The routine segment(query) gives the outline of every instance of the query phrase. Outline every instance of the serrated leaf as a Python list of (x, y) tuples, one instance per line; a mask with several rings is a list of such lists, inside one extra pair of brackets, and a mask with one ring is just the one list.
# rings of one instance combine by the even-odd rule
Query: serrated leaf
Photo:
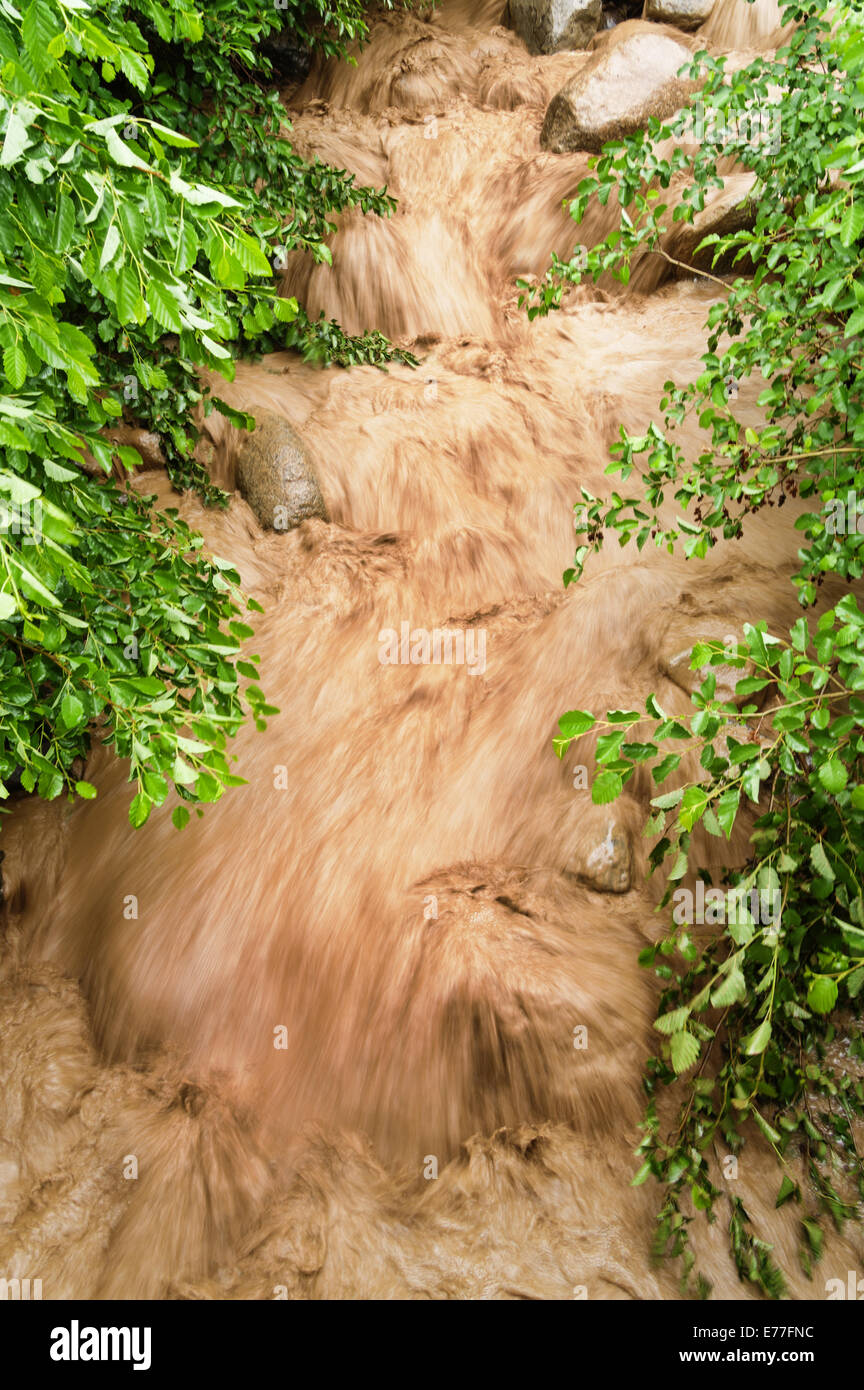
[(765, 1019), (753, 1032), (742, 1040), (741, 1049), (746, 1055), (759, 1055), (765, 1051), (771, 1038), (772, 1028), (770, 1019)]
[(595, 717), (587, 711), (574, 710), (562, 715), (558, 722), (559, 728), (564, 736), (571, 740), (581, 736), (592, 728), (596, 722)]
[(112, 223), (108, 229), (103, 245), (99, 265), (100, 272), (104, 270), (113, 260), (120, 246), (120, 233), (116, 223)]
[(833, 758), (821, 765), (818, 770), (818, 779), (824, 788), (833, 795), (839, 794), (846, 786), (848, 779), (848, 773), (843, 763), (837, 758)]
[(817, 1014), (827, 1014), (835, 1007), (838, 996), (838, 986), (836, 981), (826, 976), (815, 976), (809, 985), (807, 997), (808, 1006)]
[(146, 320), (147, 308), (141, 295), (137, 271), (132, 266), (124, 265), (118, 273), (116, 284), (116, 305), (118, 317), (121, 323), (126, 324), (132, 322), (141, 323)]
[(621, 776), (616, 772), (606, 769), (596, 776), (592, 784), (591, 793), (592, 804), (601, 805), (608, 804), (619, 796), (623, 788), (623, 782)]
[(31, 144), (27, 131), (27, 127), (15, 108), (11, 108), (9, 113), (3, 146), (0, 152), (0, 167), (8, 167), (16, 163), (22, 154)]
[(681, 1075), (692, 1067), (698, 1059), (700, 1054), (700, 1044), (694, 1035), (686, 1030), (673, 1035), (670, 1040), (670, 1050), (673, 1069), (677, 1075)]
[(59, 254), (66, 252), (71, 242), (75, 224), (75, 209), (72, 199), (63, 192), (58, 198), (52, 228), (52, 249)]
[(831, 882), (835, 881), (835, 874), (828, 860), (825, 850), (821, 841), (817, 841), (811, 847), (809, 856), (811, 864), (818, 874), (824, 879)]
[(690, 1014), (690, 1006), (682, 1006), (663, 1015), (656, 1019), (653, 1026), (658, 1031), (666, 1035), (670, 1035), (683, 1029)]
[(139, 828), (145, 823), (149, 816), (152, 808), (152, 801), (145, 793), (141, 792), (134, 797), (130, 805), (128, 814), (129, 820), (134, 828)]
[(20, 344), (15, 343), (4, 350), (3, 359), (5, 375), (13, 389), (18, 390), (23, 386), (27, 376), (27, 361), (26, 356)]
[(864, 204), (858, 206), (853, 199), (843, 215), (840, 233), (841, 244), (847, 249), (852, 247), (857, 241), (864, 230)]
[(109, 154), (114, 163), (123, 167), (132, 168), (149, 171), (149, 165), (126, 144), (118, 135), (116, 129), (112, 126), (104, 131), (105, 142)]
[(152, 314), (156, 321), (167, 330), (177, 333), (182, 332), (182, 324), (177, 303), (167, 287), (161, 282), (152, 278), (147, 286), (147, 300)]
[(68, 693), (63, 698), (61, 704), (61, 712), (64, 724), (68, 730), (80, 724), (84, 717), (84, 706), (80, 699), (74, 694)]

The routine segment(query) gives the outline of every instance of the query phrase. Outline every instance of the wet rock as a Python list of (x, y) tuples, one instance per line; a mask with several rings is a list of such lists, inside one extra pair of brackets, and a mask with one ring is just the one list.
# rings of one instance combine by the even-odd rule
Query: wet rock
[(698, 669), (691, 669), (692, 650), (697, 642), (720, 644), (729, 654), (734, 656), (736, 648), (745, 646), (741, 631), (734, 631), (732, 626), (713, 623), (698, 625), (691, 620), (688, 631), (682, 631), (683, 624), (674, 621), (667, 630), (661, 648), (660, 671), (689, 695), (699, 691), (707, 676), (713, 672), (716, 681), (715, 698), (721, 701), (734, 703), (739, 708), (746, 703), (760, 705), (764, 699), (766, 691), (740, 697), (736, 692), (737, 683), (755, 674), (755, 667), (748, 658), (743, 666), (724, 664), (714, 666), (709, 663)]
[(677, 74), (690, 60), (690, 49), (665, 35), (638, 31), (617, 44), (595, 53), (580, 72), (554, 96), (547, 110), (541, 135), (541, 147), (557, 153), (576, 151), (599, 152), (606, 141), (620, 138), (645, 127), (651, 117), (665, 119), (687, 103), (697, 84)]
[(641, 4), (629, 4), (621, 2), (604, 4), (601, 22), (601, 30), (609, 30), (625, 22), (630, 18), (641, 13)]
[(602, 0), (510, 0), (509, 7), (510, 24), (533, 54), (549, 54), (567, 50), (585, 48), (600, 26), (602, 14)]
[(592, 846), (582, 850), (568, 862), (565, 871), (598, 892), (621, 894), (630, 891), (632, 875), (632, 852), (629, 834), (614, 816), (610, 815), (596, 842)]
[(288, 421), (271, 412), (259, 411), (256, 416), (258, 422), (253, 433), (243, 433), (237, 459), (236, 479), (238, 488), (264, 527), (280, 531), (292, 530), (308, 518), (329, 519), (313, 461), (305, 443)]
[(709, 18), (714, 7), (715, 0), (646, 0), (644, 15), (646, 19), (667, 23), (685, 30), (692, 30), (697, 28)]
[(662, 35), (691, 48), (692, 52), (700, 46), (697, 37), (670, 26), (662, 26), (655, 22), (645, 20), (640, 17), (624, 19), (610, 27), (600, 29), (588, 45), (590, 51), (608, 50), (625, 42), (631, 37), (638, 34), (646, 34), (653, 37)]
[(136, 471), (144, 471), (162, 468), (166, 465), (159, 435), (154, 432), (139, 427), (123, 424), (109, 429), (105, 433), (108, 440), (118, 447), (131, 447), (137, 450), (141, 458), (141, 464)]
[(294, 32), (290, 27), (280, 31), (273, 32), (264, 37), (259, 45), (261, 53), (271, 61), (276, 78), (284, 85), (303, 83), (311, 68), (312, 54), (310, 49), (298, 43)]
[(727, 177), (724, 188), (707, 200), (704, 208), (695, 215), (692, 224), (678, 223), (665, 245), (668, 254), (690, 267), (718, 274), (734, 271), (738, 274), (747, 274), (750, 258), (735, 260), (735, 250), (719, 258), (715, 266), (713, 261), (718, 247), (712, 244), (699, 251), (700, 244), (708, 235), (724, 236), (754, 227), (757, 208), (751, 195), (756, 176), (751, 173)]

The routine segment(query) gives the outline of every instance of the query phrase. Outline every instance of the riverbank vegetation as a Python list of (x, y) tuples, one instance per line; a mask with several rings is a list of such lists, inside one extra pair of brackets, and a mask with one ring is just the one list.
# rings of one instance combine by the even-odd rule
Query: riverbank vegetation
[[(748, 544), (747, 517), (800, 498), (798, 569), (792, 576), (802, 613), (788, 632), (769, 631), (756, 612), (738, 644), (699, 643), (691, 667), (703, 675), (689, 720), (668, 717), (652, 694), (643, 711), (570, 711), (560, 719), (559, 757), (579, 738), (596, 738), (595, 804), (615, 801), (639, 765), (649, 765), (657, 791), (646, 833), (654, 838), (651, 865), (666, 874), (667, 936), (642, 956), (663, 982), (656, 1053), (644, 1073), (647, 1107), (637, 1183), (654, 1177), (665, 1189), (657, 1227), (657, 1251), (683, 1258), (684, 1284), (709, 1292), (688, 1245), (688, 1226), (698, 1212), (726, 1221), (738, 1272), (770, 1295), (783, 1296), (783, 1275), (722, 1167), (756, 1125), (777, 1154), (777, 1205), (800, 1204), (801, 1259), (808, 1270), (821, 1253), (824, 1225), (861, 1216), (864, 1173), (852, 1126), (864, 1113), (860, 1003), (864, 984), (864, 615), (859, 604), (864, 541), (855, 510), (864, 493), (864, 272), (864, 135), (860, 122), (864, 74), (864, 4), (834, 6), (830, 26), (821, 2), (785, 5), (783, 19), (796, 25), (780, 49), (730, 73), (724, 60), (696, 52), (692, 65), (708, 130), (723, 132), (688, 152), (691, 112), (606, 147), (569, 209), (578, 224), (592, 200), (620, 202), (620, 224), (586, 257), (554, 261), (544, 280), (525, 290), (531, 315), (556, 309), (570, 284), (610, 271), (626, 283), (635, 251), (663, 251), (665, 231), (696, 216), (720, 180), (717, 161), (730, 155), (755, 176), (745, 226), (709, 238), (713, 276), (732, 271), (709, 316), (700, 375), (689, 384), (668, 383), (655, 420), (637, 438), (623, 431), (608, 470), (621, 488), (600, 499), (584, 492), (576, 507), (579, 544), (565, 583), (575, 583), (602, 545), (656, 546), (700, 560), (722, 539)], [(744, 818), (755, 817), (751, 862), (726, 877), (746, 905), (752, 892), (779, 896), (780, 917), (741, 910), (707, 929), (673, 917), (667, 906), (688, 873), (712, 880), (698, 861), (695, 829), (722, 840)], [(744, 427), (737, 418), (738, 389), (752, 378), (760, 381), (761, 427)], [(697, 458), (686, 456), (674, 433), (683, 420), (698, 419), (706, 444)], [(683, 1083), (684, 1095), (672, 1130), (657, 1117), (660, 1092)], [(683, 782), (682, 756), (696, 752), (700, 775)], [(675, 177), (685, 185), (674, 212), (663, 197)], [(736, 694), (718, 688), (719, 669), (735, 669)], [(770, 128), (780, 139), (753, 138)]]
[(334, 216), (349, 208), (387, 217), (394, 206), (386, 191), (359, 187), (352, 176), (292, 152), (266, 42), (287, 33), (297, 53), (341, 54), (367, 30), (358, 0), (288, 0), (277, 9), (241, 0), (216, 0), (203, 11), (188, 0), (31, 0), (20, 8), (4, 0), (0, 4), (0, 488), (0, 798), (16, 787), (46, 798), (96, 793), (79, 775), (93, 725), (130, 765), (132, 823), (141, 825), (173, 788), (181, 800), (173, 815), (182, 826), (190, 804), (214, 801), (231, 782), (228, 741), (249, 715), (261, 726), (270, 712), (259, 685), (255, 657), (238, 659), (240, 643), (251, 634), (236, 573), (227, 562), (203, 556), (200, 539), (176, 516), (123, 484), (141, 458), (117, 427), (125, 423), (156, 433), (175, 486), (196, 488), (210, 504), (224, 501), (195, 457), (197, 412), (218, 409), (243, 428), (252, 423), (201, 387), (201, 369), (231, 376), (236, 357), (290, 347), (319, 362), (383, 364), (393, 353), (378, 332), (352, 338), (278, 293), (278, 271), (293, 250), (327, 262)]

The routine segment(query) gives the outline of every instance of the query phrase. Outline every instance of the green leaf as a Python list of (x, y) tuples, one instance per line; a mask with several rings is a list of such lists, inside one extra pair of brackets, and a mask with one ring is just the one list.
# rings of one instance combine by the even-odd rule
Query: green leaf
[(559, 728), (564, 736), (571, 740), (581, 736), (592, 728), (596, 722), (595, 717), (586, 711), (574, 710), (562, 715), (558, 722)]
[(120, 232), (115, 222), (109, 226), (103, 245), (99, 265), (100, 272), (113, 261), (120, 246)]
[(152, 808), (152, 801), (145, 793), (139, 792), (132, 801), (129, 808), (129, 821), (135, 829), (139, 828), (145, 823), (149, 816)]
[(670, 1040), (670, 1048), (672, 1065), (676, 1074), (680, 1075), (690, 1069), (698, 1060), (700, 1053), (700, 1044), (694, 1035), (687, 1031), (683, 1031), (673, 1035)]
[(690, 1006), (682, 1006), (657, 1018), (653, 1025), (656, 1030), (667, 1035), (679, 1032), (683, 1029), (690, 1015)]
[(864, 203), (857, 205), (853, 199), (847, 208), (842, 219), (840, 237), (842, 246), (850, 249), (857, 241), (864, 230)]
[(116, 130), (112, 127), (104, 131), (104, 136), (107, 149), (112, 161), (116, 164), (126, 168), (134, 168), (147, 171), (149, 167), (145, 160), (135, 153), (117, 134)]
[(739, 786), (729, 786), (723, 791), (716, 804), (715, 810), (718, 822), (729, 840), (736, 819), (740, 803), (741, 790)]
[(807, 996), (808, 1006), (816, 1013), (821, 1015), (829, 1013), (835, 1007), (838, 996), (838, 985), (834, 980), (826, 976), (815, 976), (809, 986)]
[(779, 1208), (785, 1204), (790, 1198), (795, 1197), (797, 1201), (800, 1195), (798, 1185), (788, 1175), (784, 1175), (775, 1203), (775, 1208)]
[(832, 758), (828, 762), (821, 765), (818, 770), (818, 778), (824, 788), (833, 795), (837, 795), (845, 788), (848, 778), (847, 771), (843, 763), (836, 758)]
[(61, 703), (61, 712), (64, 723), (67, 729), (73, 728), (82, 722), (85, 713), (83, 704), (79, 698), (73, 694), (67, 692)]
[(767, 1047), (772, 1035), (771, 1020), (766, 1018), (753, 1032), (742, 1040), (741, 1049), (747, 1055), (758, 1055), (764, 1052)]
[(605, 769), (594, 778), (591, 790), (591, 798), (593, 803), (599, 805), (608, 804), (619, 796), (623, 788), (622, 776), (616, 772)]
[(153, 120), (150, 124), (152, 128), (167, 145), (183, 148), (197, 148), (197, 141)]
[(5, 349), (3, 354), (4, 372), (11, 386), (16, 390), (22, 387), (27, 376), (27, 360), (24, 352), (19, 343), (15, 342)]
[(821, 841), (816, 841), (811, 847), (809, 856), (812, 866), (822, 878), (831, 882), (835, 881), (835, 874), (829, 862), (824, 848)]
[(8, 117), (4, 141), (0, 157), (0, 167), (8, 167), (16, 163), (22, 154), (31, 144), (27, 131), (27, 127), (16, 109), (11, 107)]
[(60, 194), (57, 201), (52, 229), (51, 241), (53, 250), (59, 254), (65, 253), (71, 242), (75, 226), (75, 208), (71, 198), (65, 194)]
[(124, 265), (117, 274), (116, 304), (118, 316), (121, 323), (143, 323), (147, 315), (147, 309), (141, 294), (137, 272), (132, 266)]
[(167, 287), (159, 280), (151, 279), (147, 286), (147, 300), (153, 316), (160, 325), (171, 332), (179, 333), (183, 330), (177, 303)]

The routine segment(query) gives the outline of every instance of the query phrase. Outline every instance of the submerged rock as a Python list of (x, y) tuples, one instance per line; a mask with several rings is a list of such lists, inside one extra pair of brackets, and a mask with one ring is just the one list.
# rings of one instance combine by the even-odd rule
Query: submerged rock
[(629, 834), (614, 814), (610, 814), (596, 842), (589, 848), (584, 848), (567, 863), (565, 872), (599, 892), (622, 894), (630, 891), (632, 876), (632, 852)]
[(510, 0), (509, 6), (510, 24), (533, 54), (550, 54), (566, 50), (585, 48), (600, 26), (602, 15), (602, 0)]
[(697, 28), (709, 18), (714, 7), (715, 0), (646, 0), (644, 15), (646, 19), (667, 23), (685, 30), (692, 30)]
[(692, 58), (688, 48), (663, 34), (636, 32), (617, 44), (595, 53), (580, 72), (554, 96), (547, 110), (541, 134), (541, 147), (557, 153), (576, 151), (599, 152), (606, 141), (620, 138), (645, 127), (651, 117), (665, 119), (687, 103), (697, 84), (677, 74)]
[(261, 411), (256, 414), (257, 424), (254, 432), (243, 434), (237, 457), (237, 487), (264, 527), (280, 531), (291, 530), (309, 518), (329, 519), (314, 463), (305, 443), (287, 420), (271, 412)]
[(730, 657), (735, 657), (746, 645), (743, 635), (734, 623), (723, 624), (716, 621), (696, 622), (686, 619), (673, 619), (661, 640), (659, 664), (662, 673), (689, 695), (698, 692), (709, 674), (713, 674), (716, 682), (715, 699), (733, 703), (740, 707), (746, 704), (762, 705), (766, 692), (738, 696), (736, 684), (755, 674), (755, 667), (748, 657), (741, 666), (728, 664), (716, 665), (707, 664), (697, 669), (691, 669), (693, 648), (698, 642), (720, 644)]

